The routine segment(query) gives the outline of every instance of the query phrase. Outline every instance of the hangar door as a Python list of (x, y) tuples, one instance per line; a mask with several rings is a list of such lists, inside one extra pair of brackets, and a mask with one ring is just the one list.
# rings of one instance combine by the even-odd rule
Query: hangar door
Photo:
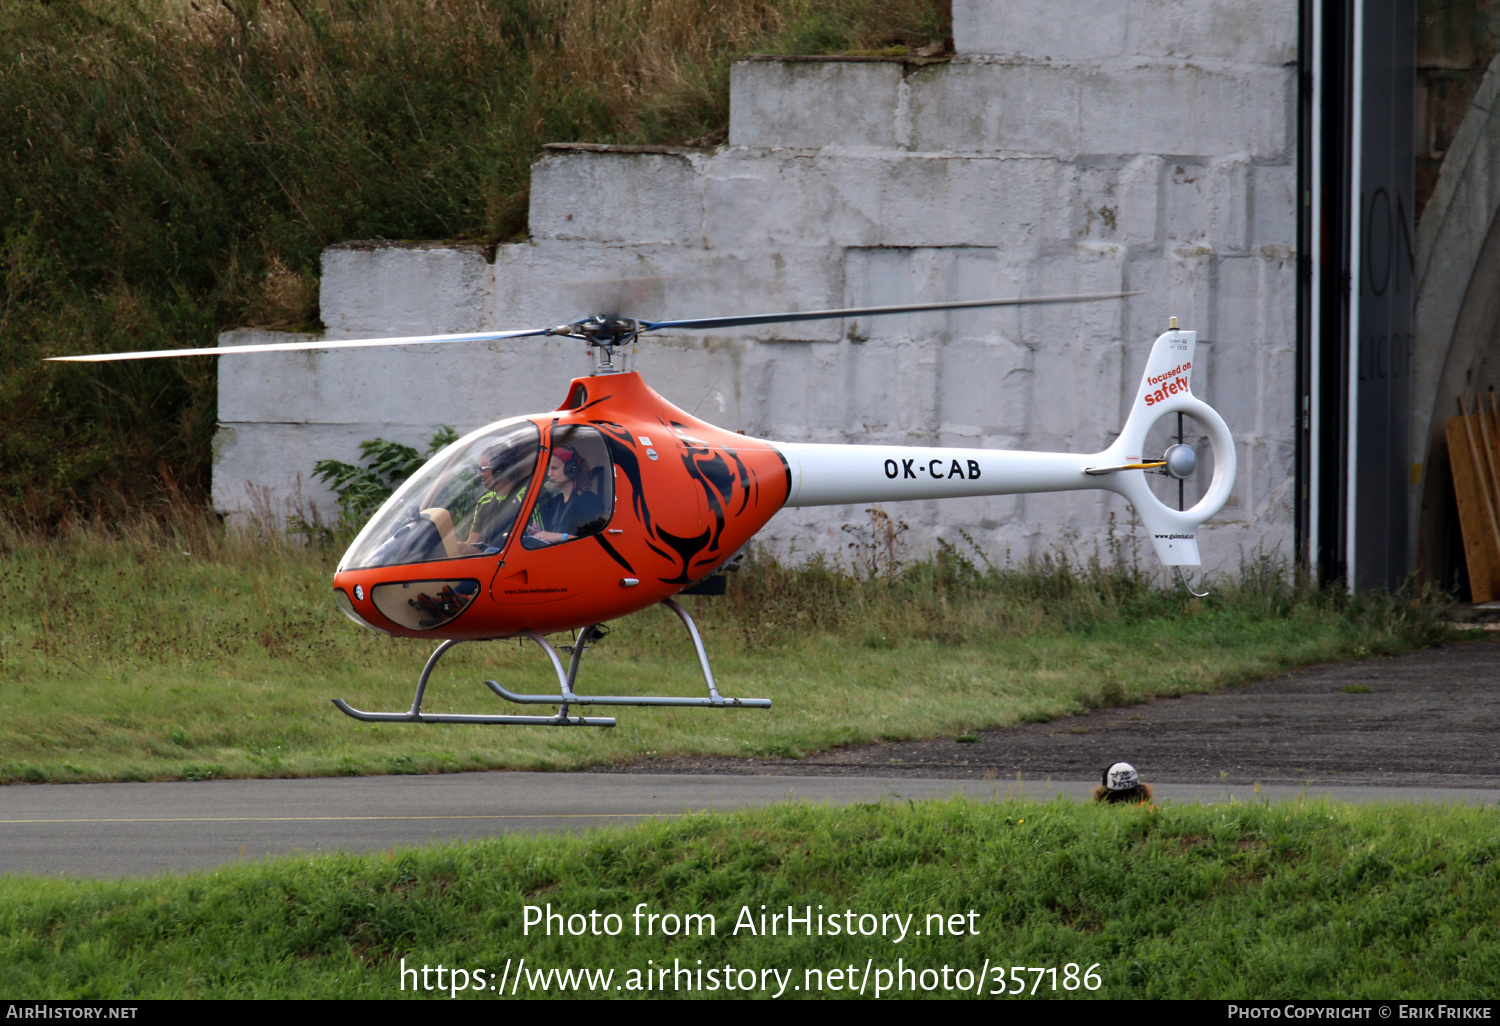
[(1298, 554), (1329, 580), (1341, 579), (1358, 588), (1397, 588), (1412, 568), (1413, 455), (1409, 452), (1414, 295), (1414, 188), (1415, 0), (1301, 0), (1299, 171), (1302, 195), (1299, 210)]

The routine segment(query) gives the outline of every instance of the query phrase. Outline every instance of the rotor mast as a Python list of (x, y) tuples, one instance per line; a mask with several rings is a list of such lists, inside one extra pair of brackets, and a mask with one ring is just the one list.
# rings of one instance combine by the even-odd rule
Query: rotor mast
[(594, 368), (590, 374), (596, 376), (618, 373), (623, 369), (616, 366), (613, 360), (615, 348), (634, 345), (642, 327), (641, 322), (602, 313), (586, 319), (548, 329), (544, 334), (580, 339), (596, 352)]

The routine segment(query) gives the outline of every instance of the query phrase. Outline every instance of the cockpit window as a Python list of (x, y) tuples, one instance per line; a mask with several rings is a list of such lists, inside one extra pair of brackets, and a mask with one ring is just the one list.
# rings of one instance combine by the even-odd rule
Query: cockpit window
[(525, 531), (522, 543), (528, 550), (554, 545), (597, 534), (605, 529), (613, 510), (613, 470), (604, 439), (596, 428), (563, 424), (552, 431), (542, 494), (538, 499)]
[(528, 420), (512, 424), (483, 429), (457, 441), (429, 461), (393, 495), (358, 536), (340, 564), (340, 570), (416, 563), (502, 552), (528, 499), (540, 447), (539, 429)]

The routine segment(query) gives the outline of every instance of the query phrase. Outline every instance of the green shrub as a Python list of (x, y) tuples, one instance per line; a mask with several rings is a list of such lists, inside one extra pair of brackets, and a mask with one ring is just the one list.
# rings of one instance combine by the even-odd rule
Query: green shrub
[(378, 438), (361, 442), (359, 446), (365, 466), (357, 466), (330, 459), (319, 460), (315, 465), (314, 476), (329, 485), (337, 496), (341, 528), (350, 531), (357, 529), (393, 494), (396, 489), (442, 448), (459, 437), (451, 426), (444, 425), (434, 435), (425, 454), (403, 444)]

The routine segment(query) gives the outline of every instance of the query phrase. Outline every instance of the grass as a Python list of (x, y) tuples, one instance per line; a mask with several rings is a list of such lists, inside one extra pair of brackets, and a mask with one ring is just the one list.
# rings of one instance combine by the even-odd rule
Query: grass
[[(1033, 802), (1004, 799), (827, 807), (792, 804), (572, 836), (521, 836), (374, 855), (282, 858), (195, 874), (109, 882), (0, 877), (0, 992), (35, 999), (496, 996), (503, 979), (517, 996), (810, 996), (952, 996), (1028, 988), (1027, 997), (1186, 998), (1489, 998), (1499, 968), (1500, 832), (1493, 809), (1293, 803), (1155, 807)], [(840, 744), (936, 734), (969, 739), (980, 728), (1230, 684), (1310, 662), (1404, 652), (1449, 637), (1440, 607), (1321, 589), (1260, 561), (1204, 599), (1154, 586), (1114, 548), (1106, 562), (1057, 558), (1032, 568), (998, 568), (948, 547), (929, 560), (902, 565), (879, 527), (852, 550), (858, 570), (749, 561), (726, 597), (695, 604), (724, 691), (773, 697), (770, 713), (626, 709), (614, 731), (355, 724), (330, 708), (333, 694), (370, 708), (403, 708), (429, 646), (371, 635), (338, 617), (327, 597), (334, 553), (292, 545), (282, 533), (235, 534), (182, 507), (171, 518), (115, 524), (75, 521), (49, 532), (0, 523), (0, 780), (119, 780), (574, 767), (684, 753), (796, 755)], [(630, 617), (590, 656), (589, 679), (614, 689), (693, 692), (701, 687), (686, 642), (665, 612)], [(432, 685), (431, 708), (470, 711), (499, 704), (476, 685), (482, 675), (534, 691), (543, 678), (537, 654), (497, 643), (459, 647)], [(908, 935), (841, 933), (762, 933), (759, 919), (791, 907)]]
[[(691, 599), (724, 694), (773, 699), (772, 710), (624, 709), (613, 730), (363, 724), (336, 713), (331, 697), (371, 710), (404, 710), (431, 644), (373, 635), (343, 620), (329, 597), (334, 553), (299, 548), (277, 534), (230, 534), (200, 515), (180, 511), (174, 521), (107, 525), (77, 522), (51, 533), (0, 525), (0, 781), (143, 780), (574, 768), (686, 754), (794, 757), (843, 745), (913, 737), (949, 736), (1255, 680), (1309, 663), (1403, 653), (1450, 637), (1439, 609), (1388, 596), (1349, 597), (1257, 564), (1204, 600), (1153, 585), (1126, 565), (1057, 560), (1028, 569), (988, 567), (948, 548), (933, 559), (900, 568), (870, 564), (854, 575), (818, 563), (797, 569), (751, 560), (725, 599)], [(656, 608), (621, 621), (584, 664), (583, 693), (701, 694), (703, 685), (686, 638), (670, 613)], [(531, 646), (494, 641), (457, 647), (434, 676), (424, 708), (434, 712), (512, 711), (479, 683), (489, 677), (518, 692), (550, 691), (547, 663)]]
[[(1500, 973), (1500, 836), (1493, 808), (1394, 806), (1343, 807), (1323, 802), (1165, 807), (957, 800), (830, 808), (789, 803), (730, 815), (697, 815), (583, 836), (521, 836), (378, 855), (280, 859), (189, 875), (109, 882), (0, 878), (0, 991), (13, 996), (88, 999), (279, 997), (495, 997), (503, 975), (522, 997), (567, 997), (592, 990), (586, 982), (560, 983), (554, 970), (612, 972), (592, 986), (618, 996), (745, 996), (710, 983), (730, 977), (754, 996), (849, 996), (865, 980), (865, 997), (957, 996), (1027, 988), (1027, 997), (1276, 999), (1491, 999)], [(763, 911), (828, 916), (866, 931), (814, 934), (760, 931)], [(695, 930), (667, 934), (652, 914), (694, 918)], [(891, 919), (883, 936), (868, 915), (908, 917), (905, 937)], [(1097, 990), (1078, 985), (1092, 971)]]

